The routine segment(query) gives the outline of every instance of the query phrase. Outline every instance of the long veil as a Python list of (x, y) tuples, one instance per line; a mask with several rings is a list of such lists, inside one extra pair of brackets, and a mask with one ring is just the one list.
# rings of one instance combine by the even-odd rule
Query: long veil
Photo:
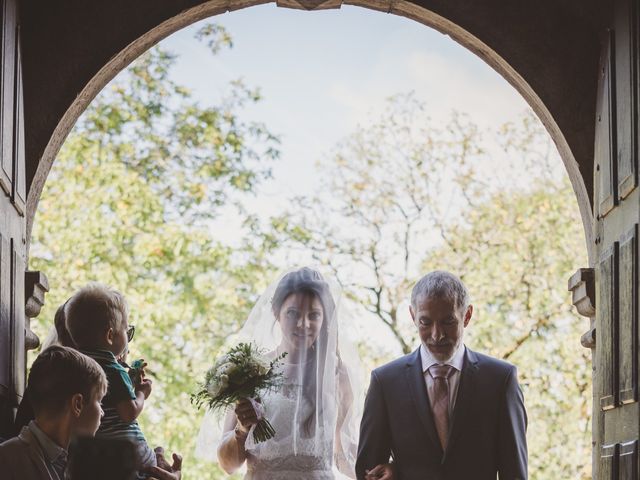
[[(282, 455), (306, 457), (312, 455), (325, 457), (342, 473), (353, 478), (363, 395), (362, 371), (356, 347), (352, 339), (353, 319), (341, 302), (341, 290), (337, 283), (326, 279), (316, 270), (305, 267), (286, 272), (271, 284), (256, 303), (239, 334), (229, 341), (229, 346), (242, 342), (252, 342), (273, 355), (289, 350), (283, 368), (284, 386), (269, 399), (264, 399), (266, 415), (276, 428), (275, 437), (257, 445), (250, 434), (244, 448), (256, 458), (272, 458)], [(196, 443), (196, 456), (215, 461), (217, 446), (222, 437), (221, 419), (208, 412), (205, 416)], [(314, 299), (308, 307), (313, 311), (321, 310), (322, 322), (314, 320), (316, 325), (301, 329), (300, 319), (293, 318), (296, 314), (295, 298)], [(303, 295), (294, 297), (295, 292)]]

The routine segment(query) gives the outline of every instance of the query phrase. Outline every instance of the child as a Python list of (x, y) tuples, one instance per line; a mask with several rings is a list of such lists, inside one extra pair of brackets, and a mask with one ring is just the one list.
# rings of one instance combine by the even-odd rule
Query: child
[(22, 429), (19, 436), (0, 444), (0, 476), (5, 480), (64, 480), (67, 460), (67, 450), (72, 439), (84, 436), (93, 436), (98, 428), (102, 412), (100, 404), (107, 390), (107, 380), (104, 372), (94, 360), (70, 348), (59, 346), (52, 346), (40, 354), (34, 362), (29, 375), (27, 387), (35, 415), (35, 419)]
[(98, 283), (91, 283), (74, 294), (68, 302), (65, 310), (67, 328), (78, 349), (98, 362), (106, 374), (109, 384), (107, 392), (102, 402), (104, 416), (96, 437), (130, 441), (136, 446), (140, 464), (140, 470), (156, 465), (156, 456), (147, 443), (136, 420), (144, 408), (145, 400), (149, 397), (152, 388), (151, 381), (143, 378), (138, 384), (134, 385), (124, 367), (118, 363), (117, 358), (122, 356), (127, 350), (133, 330), (128, 324), (128, 306), (125, 298), (120, 292)]
[[(72, 341), (66, 328), (64, 309), (66, 304), (64, 304), (60, 305), (57, 310), (54, 317), (54, 325), (53, 332), (49, 334), (48, 338), (43, 342), (42, 351), (53, 345), (60, 345), (73, 348), (77, 348)], [(13, 436), (19, 435), (23, 427), (28, 425), (30, 421), (34, 419), (35, 415), (29, 399), (29, 391), (25, 390), (22, 400), (17, 410), (14, 425)]]

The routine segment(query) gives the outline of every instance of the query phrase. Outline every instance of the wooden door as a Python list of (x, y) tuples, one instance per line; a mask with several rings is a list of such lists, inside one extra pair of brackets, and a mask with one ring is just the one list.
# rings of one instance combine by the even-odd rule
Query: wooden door
[(22, 80), (18, 0), (0, 0), (0, 42), (0, 196), (0, 437), (6, 436), (11, 428), (14, 410), (23, 393), (25, 376), (25, 301), (24, 284), (26, 261), (25, 220), (24, 216), (26, 195), (25, 188), (24, 126), (23, 111)]
[(596, 266), (596, 372), (594, 386), (594, 478), (605, 480), (638, 480), (638, 443), (640, 428), (640, 415), (638, 399), (638, 332), (638, 224), (640, 220), (640, 198), (638, 186), (638, 102), (639, 98), (638, 67), (638, 8), (640, 0), (616, 0), (611, 3), (609, 26), (602, 34), (598, 92), (596, 112), (595, 165), (595, 189), (594, 208), (596, 216), (598, 262)]

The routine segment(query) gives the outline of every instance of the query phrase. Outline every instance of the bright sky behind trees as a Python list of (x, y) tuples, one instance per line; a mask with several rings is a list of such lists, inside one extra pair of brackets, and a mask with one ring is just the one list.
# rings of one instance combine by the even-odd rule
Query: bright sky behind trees
[[(482, 60), (447, 36), (410, 19), (357, 7), (345, 6), (338, 10), (308, 12), (281, 8), (269, 4), (213, 17), (176, 33), (164, 41), (162, 45), (180, 55), (174, 78), (181, 84), (192, 88), (195, 97), (207, 101), (217, 100), (223, 96), (229, 81), (242, 78), (248, 86), (260, 88), (264, 100), (247, 108), (242, 116), (264, 122), (281, 140), (281, 159), (273, 165), (274, 180), (264, 184), (261, 198), (250, 207), (268, 215), (278, 211), (292, 194), (302, 194), (315, 186), (314, 166), (337, 142), (383, 109), (386, 97), (403, 92), (415, 91), (417, 98), (426, 101), (431, 117), (444, 123), (453, 110), (467, 113), (479, 127), (494, 127), (515, 119), (527, 108), (527, 104), (516, 90)], [(213, 22), (226, 27), (233, 40), (233, 47), (212, 56), (205, 44), (193, 40), (194, 32), (204, 23)]]

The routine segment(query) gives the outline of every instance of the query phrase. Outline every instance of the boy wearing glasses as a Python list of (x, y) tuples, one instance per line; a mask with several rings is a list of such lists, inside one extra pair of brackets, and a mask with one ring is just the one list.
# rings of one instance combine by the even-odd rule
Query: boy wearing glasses
[(135, 445), (140, 463), (140, 470), (156, 465), (156, 455), (147, 443), (136, 420), (144, 408), (145, 401), (151, 393), (153, 382), (143, 377), (134, 385), (125, 368), (117, 361), (128, 352), (128, 342), (133, 338), (134, 328), (128, 324), (128, 305), (123, 295), (116, 290), (98, 283), (90, 283), (74, 294), (68, 302), (65, 309), (67, 330), (80, 351), (97, 361), (104, 371), (108, 380), (108, 390), (102, 401), (104, 416), (95, 437), (130, 441)]

